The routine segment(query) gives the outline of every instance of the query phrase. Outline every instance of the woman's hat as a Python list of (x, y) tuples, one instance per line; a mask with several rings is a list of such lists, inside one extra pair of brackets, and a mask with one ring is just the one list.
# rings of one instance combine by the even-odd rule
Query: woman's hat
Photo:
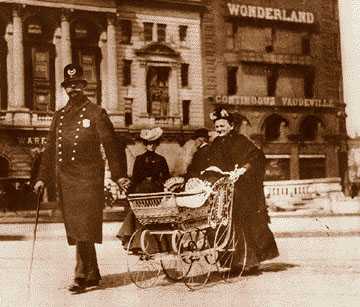
[(65, 66), (64, 71), (64, 81), (60, 84), (64, 87), (68, 86), (75, 83), (81, 83), (84, 88), (87, 84), (87, 82), (83, 77), (83, 70), (81, 66), (76, 64), (69, 64)]
[(155, 127), (157, 128), (147, 129), (142, 129), (140, 133), (140, 138), (148, 142), (152, 142), (158, 140), (161, 136), (163, 134), (163, 130), (159, 127)]
[(211, 120), (214, 121), (221, 119), (225, 119), (232, 123), (234, 119), (232, 114), (227, 111), (227, 110), (220, 108), (216, 109), (215, 110), (215, 111), (210, 113), (209, 115)]
[(200, 137), (202, 137), (208, 139), (209, 137), (209, 133), (208, 129), (204, 128), (200, 128), (200, 129), (195, 130), (194, 137), (196, 139)]

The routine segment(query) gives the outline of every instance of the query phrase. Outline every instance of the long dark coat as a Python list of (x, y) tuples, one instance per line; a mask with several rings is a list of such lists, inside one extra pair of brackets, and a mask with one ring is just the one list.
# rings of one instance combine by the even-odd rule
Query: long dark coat
[(88, 100), (86, 96), (82, 95), (69, 101), (65, 107), (55, 112), (48, 136), (47, 145), (42, 157), (38, 178), (48, 184), (55, 179), (57, 187), (59, 205), (62, 212), (69, 245), (74, 244), (78, 241), (102, 242), (102, 212), (104, 205), (104, 170), (105, 164), (101, 151), (101, 143), (104, 148), (111, 172), (112, 179), (116, 181), (120, 178), (126, 176), (126, 158), (124, 148), (118, 148), (112, 123), (104, 110)]
[[(232, 132), (223, 137), (217, 137), (211, 145), (209, 161), (210, 165), (218, 166), (224, 171), (229, 171), (234, 169), (237, 163), (239, 168), (245, 166), (248, 171), (235, 183), (235, 188), (232, 218), (235, 231), (239, 239), (243, 230), (248, 247), (247, 262), (247, 267), (258, 265), (261, 261), (278, 256), (278, 250), (273, 235), (268, 226), (269, 219), (265, 204), (265, 199), (263, 189), (263, 182), (265, 170), (265, 157), (262, 151), (256, 147), (253, 143), (244, 136)], [(243, 250), (238, 249), (234, 256), (234, 266), (238, 265), (242, 262)]]
[(202, 171), (208, 167), (209, 165), (209, 150), (210, 146), (207, 144), (205, 144), (199, 148), (198, 149), (194, 154), (190, 164), (189, 165), (187, 169), (187, 171), (186, 178), (199, 177), (200, 177)]

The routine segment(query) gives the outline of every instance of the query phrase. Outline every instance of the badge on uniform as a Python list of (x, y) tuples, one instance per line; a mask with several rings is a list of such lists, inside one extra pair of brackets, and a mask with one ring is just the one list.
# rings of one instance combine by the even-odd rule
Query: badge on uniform
[(82, 124), (83, 127), (85, 128), (89, 128), (90, 126), (90, 120), (88, 119), (83, 119)]

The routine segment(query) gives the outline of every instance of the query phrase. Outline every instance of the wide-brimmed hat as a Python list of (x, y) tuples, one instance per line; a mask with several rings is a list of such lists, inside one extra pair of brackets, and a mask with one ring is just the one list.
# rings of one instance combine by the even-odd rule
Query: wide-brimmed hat
[(145, 141), (149, 142), (153, 142), (159, 139), (163, 133), (163, 130), (159, 127), (155, 127), (157, 128), (147, 129), (142, 129), (140, 133), (140, 138)]
[(65, 66), (64, 71), (64, 81), (60, 84), (64, 87), (68, 86), (75, 83), (81, 83), (84, 88), (87, 84), (87, 82), (83, 77), (83, 70), (81, 66), (76, 64), (69, 64)]
[(196, 130), (195, 130), (194, 134), (194, 138), (196, 139), (200, 137), (207, 138), (205, 139), (209, 138), (209, 130), (205, 128), (201, 128)]
[(221, 119), (225, 119), (229, 121), (231, 123), (233, 123), (234, 119), (232, 114), (230, 113), (225, 109), (222, 108), (218, 108), (209, 114), (211, 120), (215, 122), (217, 120)]

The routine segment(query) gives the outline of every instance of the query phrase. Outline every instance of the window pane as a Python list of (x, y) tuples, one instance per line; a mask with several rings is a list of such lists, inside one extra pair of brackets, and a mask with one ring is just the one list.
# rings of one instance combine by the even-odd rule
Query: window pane
[(300, 179), (305, 179), (322, 178), (326, 177), (326, 163), (325, 158), (301, 158), (300, 160), (299, 158), (300, 170)]
[(187, 33), (187, 29), (188, 27), (184, 25), (180, 25), (179, 28), (179, 38), (181, 42), (186, 41)]
[(130, 60), (124, 60), (123, 63), (123, 85), (126, 86), (130, 85), (131, 83), (131, 65), (132, 61)]
[(128, 44), (131, 43), (132, 31), (132, 24), (130, 20), (122, 20), (120, 21), (121, 33), (121, 42), (124, 43)]
[(147, 41), (152, 41), (153, 39), (153, 23), (149, 23), (145, 22), (144, 25), (144, 40)]
[(227, 79), (228, 95), (236, 95), (237, 91), (237, 72), (238, 68), (236, 67), (228, 67), (227, 72)]
[(158, 41), (160, 42), (164, 42), (166, 39), (166, 25), (164, 24), (159, 24), (157, 25)]
[(189, 100), (183, 100), (182, 103), (183, 119), (183, 125), (189, 125), (190, 119), (190, 105), (191, 101)]
[(189, 64), (183, 63), (181, 65), (181, 83), (182, 87), (185, 87), (189, 85), (188, 75), (189, 71)]

